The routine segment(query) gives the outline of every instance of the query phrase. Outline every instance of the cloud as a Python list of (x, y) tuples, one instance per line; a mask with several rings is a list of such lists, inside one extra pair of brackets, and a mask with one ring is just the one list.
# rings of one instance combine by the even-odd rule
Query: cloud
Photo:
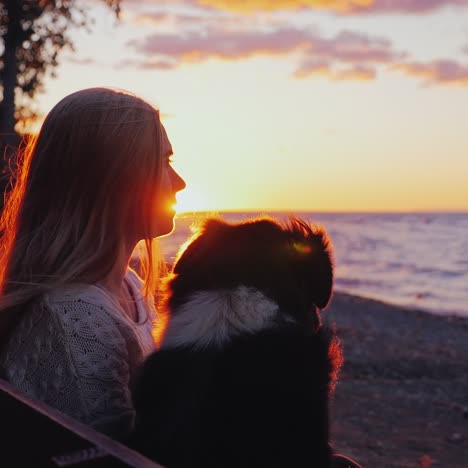
[(468, 0), (190, 0), (192, 4), (225, 10), (245, 13), (257, 11), (297, 10), (306, 9), (326, 10), (343, 14), (395, 13), (410, 13), (414, 14), (431, 12), (443, 7), (450, 6), (464, 7), (468, 6)]
[(351, 80), (368, 81), (376, 79), (376, 70), (375, 68), (363, 65), (357, 65), (347, 69), (339, 70), (335, 71), (331, 78), (338, 80)]
[(468, 0), (125, 0), (125, 5), (131, 9), (138, 9), (143, 6), (158, 6), (181, 5), (185, 8), (190, 7), (206, 12), (215, 11), (224, 11), (240, 13), (312, 10), (327, 11), (340, 14), (378, 14), (382, 13), (395, 14), (419, 14), (430, 13), (446, 7), (464, 8), (468, 7)]
[(182, 13), (173, 11), (149, 10), (126, 14), (126, 21), (139, 26), (157, 26), (159, 31), (163, 30), (168, 31), (187, 32), (191, 30), (199, 31), (208, 29), (212, 29), (240, 31), (254, 30), (258, 28), (268, 27), (269, 28), (278, 27), (290, 23), (287, 18), (276, 16), (270, 14), (248, 15), (242, 15), (216, 10), (202, 11), (195, 9), (187, 9), (187, 13)]
[(145, 70), (153, 69), (164, 70), (171, 70), (178, 67), (178, 63), (171, 60), (165, 59), (152, 59), (142, 60), (128, 59), (124, 59), (114, 64), (113, 68), (117, 70), (128, 68), (135, 69), (135, 68)]
[(380, 38), (374, 38), (364, 34), (347, 31), (343, 31), (331, 39), (325, 39), (316, 37), (311, 40), (310, 46), (308, 53), (312, 58), (321, 57), (330, 57), (338, 61), (356, 63), (368, 62), (381, 63), (390, 63), (397, 59), (403, 59), (405, 54), (394, 51), (391, 42), (386, 39)]
[(140, 13), (130, 18), (131, 22), (135, 24), (148, 24), (157, 25), (168, 22), (171, 18), (171, 14), (166, 12), (158, 11), (153, 12), (146, 12)]
[[(270, 31), (230, 31), (208, 28), (202, 32), (191, 32), (184, 34), (154, 34), (143, 39), (130, 41), (129, 45), (146, 57), (138, 66), (146, 68), (172, 68), (183, 63), (193, 63), (202, 62), (210, 59), (235, 60), (247, 59), (258, 55), (281, 56), (290, 55), (298, 61), (297, 68), (293, 75), (297, 78), (318, 75), (326, 75), (335, 80), (370, 80), (376, 77), (375, 64), (391, 64), (404, 58), (405, 54), (394, 51), (390, 42), (386, 39), (370, 37), (366, 35), (348, 31), (344, 31), (331, 38), (323, 38), (316, 32), (302, 29), (286, 28)], [(170, 63), (166, 66), (161, 66), (161, 61)]]
[(65, 60), (70, 63), (78, 65), (94, 65), (96, 64), (96, 60), (90, 57), (84, 57), (82, 58), (71, 55), (65, 56)]
[[(158, 28), (158, 32), (145, 37), (132, 40), (126, 44), (139, 54), (131, 60), (120, 62), (117, 67), (133, 66), (142, 69), (172, 70), (184, 64), (201, 63), (213, 59), (230, 61), (243, 60), (259, 56), (286, 57), (295, 62), (296, 66), (292, 74), (297, 79), (322, 76), (335, 81), (351, 80), (368, 81), (376, 79), (380, 66), (399, 72), (411, 77), (420, 78), (427, 84), (451, 84), (468, 85), (468, 68), (454, 60), (442, 59), (424, 63), (411, 59), (408, 53), (397, 51), (388, 39), (345, 30), (331, 37), (325, 37), (316, 30), (258, 22), (236, 22), (237, 15), (211, 16), (202, 16), (198, 19), (194, 15), (156, 12), (152, 14), (146, 13), (140, 17), (153, 21), (171, 21), (180, 25), (167, 31)], [(427, 0), (427, 4), (434, 4), (437, 0)], [(405, 0), (408, 5), (415, 1)], [(393, 1), (387, 0), (387, 5)]]
[(375, 79), (377, 74), (375, 64), (392, 64), (396, 61), (404, 59), (406, 54), (394, 51), (391, 44), (388, 40), (379, 38), (372, 38), (368, 36), (344, 30), (332, 39), (321, 39), (317, 38), (311, 43), (311, 47), (305, 53), (299, 66), (294, 73), (295, 78), (304, 78), (316, 75), (325, 75), (334, 80), (352, 80), (367, 81)]
[(352, 11), (356, 8), (369, 8), (376, 0), (192, 0), (191, 3), (206, 7), (210, 7), (229, 11), (242, 12), (244, 13), (256, 11), (266, 11), (289, 10), (311, 9), (330, 10), (340, 12), (347, 12)]
[(167, 70), (171, 70), (175, 68), (179, 65), (175, 62), (168, 60), (148, 60), (139, 63), (139, 68), (144, 69), (152, 69)]
[(149, 11), (147, 12), (142, 12), (134, 15), (130, 17), (130, 21), (135, 24), (140, 25), (160, 25), (164, 24), (171, 23), (184, 26), (192, 24), (199, 24), (204, 18), (198, 15), (194, 14), (188, 14), (174, 13), (159, 11)]
[(445, 60), (441, 59), (423, 63), (424, 62), (411, 62), (394, 64), (391, 68), (410, 76), (422, 78), (425, 84), (451, 84), (455, 85), (468, 86), (468, 66), (465, 66), (453, 60)]
[(356, 65), (346, 68), (335, 68), (331, 62), (317, 60), (316, 62), (311, 61), (294, 72), (294, 77), (299, 79), (312, 77), (313, 76), (324, 76), (335, 81), (366, 81), (375, 80), (377, 73), (375, 68), (364, 65)]
[(154, 34), (143, 39), (130, 41), (128, 45), (132, 46), (145, 55), (157, 55), (175, 58), (181, 61), (199, 62), (212, 58), (218, 58), (232, 60), (244, 59), (257, 55), (278, 55), (287, 53), (297, 49), (309, 47), (312, 39), (307, 32), (295, 29), (283, 29), (265, 32), (255, 31), (227, 31), (209, 28), (202, 32), (193, 31), (185, 34)]

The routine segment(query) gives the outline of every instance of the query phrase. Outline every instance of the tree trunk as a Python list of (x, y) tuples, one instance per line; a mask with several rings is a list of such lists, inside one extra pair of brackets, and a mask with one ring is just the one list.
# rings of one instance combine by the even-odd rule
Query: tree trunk
[(15, 131), (15, 91), (17, 80), (17, 66), (16, 51), (19, 44), (21, 32), (20, 18), (21, 8), (21, 3), (16, 0), (6, 0), (5, 5), (9, 19), (6, 32), (3, 38), (4, 42), (4, 58), (3, 81), (3, 100), (1, 104), (0, 121), (0, 147), (2, 151), (2, 164), (4, 158), (8, 158), (11, 154), (18, 142), (18, 136)]

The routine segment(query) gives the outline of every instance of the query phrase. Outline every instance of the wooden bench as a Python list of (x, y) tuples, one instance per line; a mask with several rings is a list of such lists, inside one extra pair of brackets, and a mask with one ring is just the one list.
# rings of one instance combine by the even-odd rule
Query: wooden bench
[(162, 467), (123, 445), (43, 403), (33, 399), (16, 389), (7, 382), (0, 378), (0, 416), (1, 420), (0, 443), (0, 466), (11, 468), (74, 467), (110, 467), (162, 468)]

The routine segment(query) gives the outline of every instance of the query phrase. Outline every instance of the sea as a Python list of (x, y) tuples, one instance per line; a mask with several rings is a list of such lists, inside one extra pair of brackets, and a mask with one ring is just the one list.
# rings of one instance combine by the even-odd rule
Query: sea
[(177, 216), (175, 229), (172, 234), (160, 239), (161, 250), (167, 262), (172, 263), (181, 247), (190, 237), (194, 228), (207, 217), (216, 216), (232, 222), (244, 220), (265, 214), (285, 222), (290, 215), (300, 217), (312, 223), (323, 226), (331, 239), (335, 255), (335, 291), (353, 294), (413, 309), (418, 309), (437, 314), (454, 315), (468, 317), (468, 213), (379, 213), (322, 213), (256, 212), (208, 212), (202, 213), (186, 213)]

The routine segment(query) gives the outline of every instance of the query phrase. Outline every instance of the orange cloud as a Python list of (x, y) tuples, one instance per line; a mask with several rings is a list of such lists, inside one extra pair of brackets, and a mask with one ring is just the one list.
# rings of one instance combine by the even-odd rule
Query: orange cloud
[(162, 25), (171, 23), (184, 26), (192, 24), (198, 24), (205, 19), (204, 17), (196, 14), (189, 14), (173, 13), (161, 11), (149, 11), (138, 13), (132, 16), (128, 15), (128, 21), (138, 25)]
[(316, 65), (315, 69), (310, 67), (307, 71), (303, 70), (299, 70), (294, 73), (295, 78), (307, 78), (319, 75), (320, 76), (324, 76), (334, 81), (370, 81), (376, 79), (376, 69), (364, 66), (357, 66), (347, 69), (336, 69), (326, 64)]
[(468, 6), (468, 0), (192, 0), (192, 4), (231, 11), (247, 13), (254, 11), (265, 11), (288, 10), (311, 9), (327, 10), (339, 13), (349, 14), (382, 13), (423, 13), (432, 11), (447, 6), (459, 6), (464, 7)]
[(370, 67), (362, 65), (358, 65), (351, 68), (342, 70), (335, 71), (334, 79), (339, 81), (344, 80), (370, 81), (376, 79), (376, 72), (375, 68)]
[(171, 20), (171, 16), (169, 13), (157, 11), (158, 12), (148, 12), (140, 13), (131, 17), (129, 14), (127, 20), (137, 25), (147, 25), (145, 24), (153, 25), (158, 25), (167, 22)]
[(375, 68), (363, 65), (356, 65), (346, 68), (339, 68), (335, 67), (329, 62), (318, 60), (314, 62), (310, 61), (307, 65), (300, 68), (294, 73), (294, 77), (301, 79), (316, 76), (324, 76), (334, 81), (368, 81), (376, 79), (376, 72)]
[(260, 11), (283, 10), (295, 10), (305, 8), (309, 8), (331, 10), (341, 12), (350, 12), (357, 8), (368, 8), (374, 4), (376, 0), (233, 0), (199, 0), (198, 3), (203, 6), (209, 6), (232, 11), (243, 12)]
[(164, 0), (125, 0), (124, 2), (127, 8), (138, 8), (142, 5), (153, 6), (158, 6), (172, 4), (179, 4), (185, 7), (194, 6), (207, 11), (220, 10), (241, 13), (247, 13), (263, 11), (280, 11), (315, 10), (328, 11), (340, 14), (378, 14), (383, 13), (414, 14), (429, 13), (445, 7), (457, 7), (464, 8), (468, 7), (468, 0)]

